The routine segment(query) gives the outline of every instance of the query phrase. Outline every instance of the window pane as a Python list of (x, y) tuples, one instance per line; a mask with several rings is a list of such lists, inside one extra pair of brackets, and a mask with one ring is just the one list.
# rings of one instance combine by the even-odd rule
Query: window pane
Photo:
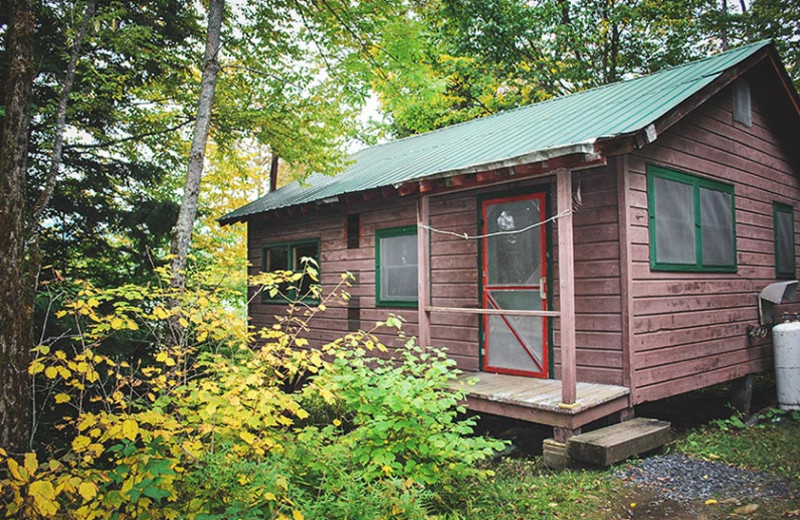
[(701, 187), (700, 194), (703, 254), (703, 265), (708, 266), (726, 266), (735, 264), (734, 235), (733, 231), (732, 200), (731, 194)]
[(293, 246), (293, 256), (294, 260), (293, 271), (302, 271), (306, 265), (302, 262), (303, 258), (311, 258), (318, 262), (319, 262), (318, 253), (318, 247), (316, 243), (310, 243)]
[[(303, 261), (304, 258), (311, 258), (319, 262), (318, 244), (314, 243), (306, 243), (292, 246), (294, 264), (292, 269), (296, 272), (301, 272), (305, 270), (306, 265)], [(298, 296), (303, 297), (310, 296), (310, 286), (315, 283), (309, 276), (304, 276), (298, 283)], [(311, 267), (315, 268), (317, 267), (311, 264)]]
[(280, 270), (289, 270), (288, 254), (288, 250), (286, 246), (278, 246), (274, 247), (266, 248), (265, 269), (266, 272), (270, 272)]
[(776, 269), (779, 274), (794, 276), (795, 267), (794, 256), (794, 238), (792, 235), (793, 221), (792, 223), (793, 215), (791, 212), (780, 210), (776, 212), (776, 238), (777, 242), (776, 247)]
[(380, 238), (380, 299), (388, 301), (416, 301), (418, 296), (417, 285), (417, 235), (400, 235)]
[[(497, 235), (488, 238), (487, 250), (488, 284), (493, 285), (538, 285), (541, 277), (541, 242), (542, 230), (537, 227), (523, 232)], [(540, 218), (539, 200), (521, 200), (488, 205), (486, 211), (486, 229), (489, 234), (518, 231), (539, 222)]]
[(693, 200), (693, 186), (655, 176), (654, 181), (654, 192), (655, 207), (650, 210), (655, 211), (656, 261), (662, 263), (673, 263), (696, 264), (694, 205)]

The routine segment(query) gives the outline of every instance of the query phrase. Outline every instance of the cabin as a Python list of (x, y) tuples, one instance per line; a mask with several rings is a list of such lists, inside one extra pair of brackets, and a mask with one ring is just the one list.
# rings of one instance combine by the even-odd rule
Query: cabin
[[(467, 389), (469, 408), (553, 426), (557, 440), (569, 439), (589, 423), (606, 417), (629, 418), (633, 406), (772, 369), (771, 338), (751, 333), (759, 324), (757, 295), (763, 287), (780, 280), (797, 278), (800, 129), (800, 100), (771, 42), (763, 41), (639, 78), (619, 82), (365, 149), (352, 155), (352, 164), (338, 176), (312, 175), (305, 186), (289, 184), (221, 218), (221, 223), (247, 222), (251, 272), (299, 268), (300, 257), (313, 257), (319, 262), (323, 287), (333, 287), (347, 270), (356, 276), (348, 305), (330, 309), (312, 324), (309, 339), (321, 344), (395, 314), (407, 319), (406, 330), (423, 345), (445, 346), (462, 371), (479, 381)], [(269, 326), (285, 309), (285, 302), (262, 295), (251, 302), (248, 312), (254, 326)]]

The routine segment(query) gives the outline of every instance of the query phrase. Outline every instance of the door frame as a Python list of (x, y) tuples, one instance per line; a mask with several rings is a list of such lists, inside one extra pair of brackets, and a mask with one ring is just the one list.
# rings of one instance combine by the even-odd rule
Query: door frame
[[(483, 205), (486, 200), (510, 198), (538, 193), (543, 194), (545, 205), (544, 210), (545, 218), (550, 218), (552, 214), (552, 182), (544, 184), (537, 184), (520, 188), (516, 186), (499, 191), (494, 191), (478, 194), (477, 199), (476, 217), (479, 234), (483, 233), (484, 220), (483, 213)], [(546, 374), (542, 376), (535, 376), (525, 372), (492, 369), (492, 372), (505, 373), (528, 377), (545, 378), (552, 379), (554, 372), (554, 330), (552, 317), (547, 317), (542, 319), (544, 328), (542, 338), (545, 343), (542, 350), (546, 357)], [(544, 247), (543, 254), (545, 261), (545, 275), (547, 289), (546, 310), (553, 311), (553, 264), (556, 260), (553, 255), (553, 239), (552, 222), (547, 222), (544, 226)], [(479, 308), (484, 309), (484, 255), (483, 238), (478, 241), (477, 269), (478, 279), (478, 288), (477, 303)], [(481, 315), (479, 321), (478, 356), (478, 367), (480, 371), (487, 371), (486, 364), (486, 340), (487, 328), (485, 324), (486, 315)]]

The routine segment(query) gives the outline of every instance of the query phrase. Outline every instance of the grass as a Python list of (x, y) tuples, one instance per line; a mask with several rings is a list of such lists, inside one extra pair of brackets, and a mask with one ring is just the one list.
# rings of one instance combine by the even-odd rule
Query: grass
[(449, 494), (441, 494), (442, 502), (433, 506), (444, 518), (457, 519), (496, 519), (501, 520), (524, 519), (552, 519), (597, 518), (598, 506), (611, 509), (605, 498), (618, 486), (609, 476), (611, 471), (572, 470), (555, 472), (545, 468), (541, 462), (541, 456), (532, 460), (504, 458), (493, 462), (490, 466), (495, 472), (494, 480), (483, 482), (474, 482), (454, 490)]
[(779, 410), (769, 410), (760, 417), (759, 425), (746, 426), (735, 416), (726, 420), (717, 420), (692, 432), (679, 442), (678, 450), (690, 456), (720, 461), (747, 468), (771, 472), (788, 479), (800, 479), (800, 413), (786, 413)]
[[(744, 502), (730, 500), (713, 504), (697, 503), (659, 505), (658, 493), (627, 487), (615, 476), (617, 469), (596, 470), (588, 469), (553, 472), (542, 466), (541, 456), (530, 459), (499, 459), (490, 464), (496, 475), (491, 481), (470, 483), (440, 495), (432, 507), (441, 518), (452, 519), (592, 519), (657, 518), (668, 517), (678, 519), (699, 517), (711, 520), (729, 518), (771, 519), (800, 517), (800, 499)], [(757, 425), (748, 426), (735, 416), (724, 419), (717, 418), (688, 431), (671, 449), (691, 457), (717, 461), (776, 474), (790, 480), (800, 481), (800, 414), (770, 410), (762, 414)]]

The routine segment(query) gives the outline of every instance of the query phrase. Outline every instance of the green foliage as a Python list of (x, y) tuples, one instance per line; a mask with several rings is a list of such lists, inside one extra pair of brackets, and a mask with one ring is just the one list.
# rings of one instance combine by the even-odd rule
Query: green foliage
[[(482, 479), (492, 473), (474, 465), (502, 448), (502, 442), (472, 436), (472, 422), (457, 419), (462, 394), (447, 387), (454, 377), (453, 364), (442, 352), (422, 350), (410, 341), (397, 354), (398, 362), (368, 359), (368, 354), (388, 351), (372, 332), (355, 332), (320, 349), (312, 349), (303, 335), (309, 320), (344, 295), (340, 292), (349, 277), (343, 275), (342, 284), (315, 307), (299, 302), (289, 307), (289, 314), (271, 328), (248, 332), (236, 326), (237, 314), (224, 310), (224, 294), (189, 287), (182, 295), (161, 286), (142, 287), (130, 285), (103, 291), (83, 283), (59, 316), (75, 324), (72, 336), (52, 345), (38, 345), (29, 372), (48, 393), (47, 406), (55, 409), (63, 445), (50, 444), (51, 455), (41, 463), (36, 453), (25, 454), (22, 464), (0, 450), (0, 466), (7, 470), (0, 480), (0, 509), (6, 518), (135, 519), (312, 518), (387, 517), (426, 518), (426, 509), (435, 496), (460, 482)], [(100, 354), (103, 343), (121, 332), (150, 330), (152, 361), (133, 363)], [(256, 291), (292, 291), (304, 273), (260, 274)], [(176, 318), (189, 332), (186, 344), (166, 347), (160, 339)], [(378, 327), (401, 328), (401, 320), (392, 317)], [(306, 402), (318, 411), (313, 417), (306, 409)], [(177, 299), (180, 305), (169, 308), (165, 302)], [(304, 275), (316, 276), (311, 264)]]
[(800, 432), (800, 414), (776, 409), (770, 409), (760, 415), (758, 423), (751, 426), (744, 423), (735, 415), (730, 419), (712, 421), (712, 424), (694, 431), (679, 442), (678, 449), (687, 454), (738, 465), (748, 468), (773, 472), (789, 479), (800, 479), (800, 447), (796, 441)]

